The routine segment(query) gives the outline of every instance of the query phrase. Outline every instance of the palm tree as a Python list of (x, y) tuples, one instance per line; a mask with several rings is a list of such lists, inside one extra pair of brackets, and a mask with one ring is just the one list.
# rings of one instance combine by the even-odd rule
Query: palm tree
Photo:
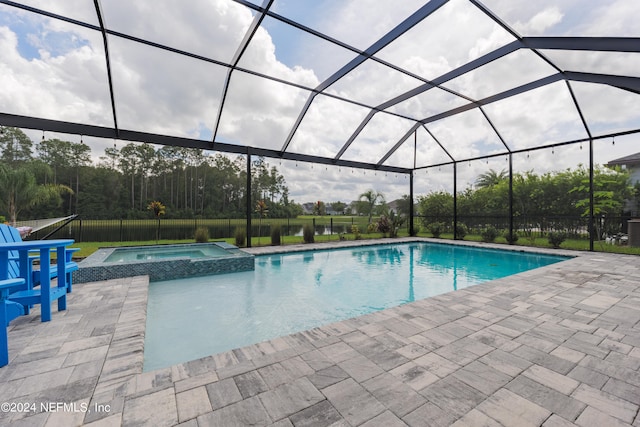
[(378, 201), (384, 202), (385, 200), (384, 195), (371, 189), (370, 189), (359, 195), (359, 201), (363, 201), (366, 202), (366, 212), (368, 212), (368, 222), (370, 225), (373, 212), (375, 206)]
[(64, 193), (73, 194), (73, 190), (65, 185), (55, 184), (38, 185), (36, 181), (35, 175), (29, 168), (25, 167), (12, 169), (4, 165), (0, 165), (0, 206), (4, 207), (9, 215), (10, 224), (15, 224), (18, 214), (22, 209), (34, 206), (58, 198)]
[(261, 224), (262, 218), (266, 218), (268, 214), (269, 210), (267, 205), (264, 200), (259, 200), (256, 205), (256, 209), (255, 210), (257, 214), (258, 212), (259, 218), (259, 222), (258, 241), (258, 245), (260, 244)]
[(507, 179), (507, 173), (504, 169), (499, 172), (497, 172), (491, 168), (489, 171), (481, 174), (477, 178), (475, 183), (476, 187), (481, 188), (486, 188), (494, 186), (498, 184), (503, 180)]

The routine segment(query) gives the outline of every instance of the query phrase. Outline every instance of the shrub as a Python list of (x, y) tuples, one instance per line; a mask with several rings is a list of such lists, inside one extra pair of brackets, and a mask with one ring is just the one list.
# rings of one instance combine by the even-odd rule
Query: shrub
[(436, 222), (429, 224), (428, 228), (430, 232), (434, 238), (439, 238), (443, 230), (444, 226), (444, 224), (440, 222)]
[(209, 231), (207, 227), (198, 227), (195, 231), (195, 239), (196, 243), (207, 243), (209, 240)]
[(505, 231), (504, 236), (504, 237), (508, 243), (509, 244), (514, 244), (518, 241), (519, 237), (516, 231), (512, 233), (514, 234), (510, 235), (509, 231)]
[(280, 225), (276, 224), (271, 227), (271, 234), (270, 232), (271, 238), (271, 244), (275, 246), (280, 245), (281, 243), (281, 229)]
[(535, 243), (536, 237), (535, 232), (531, 229), (525, 229), (523, 232), (524, 235), (527, 240), (528, 240), (529, 244), (533, 246)]
[(367, 227), (367, 233), (369, 234), (374, 233), (378, 231), (377, 224), (372, 222), (373, 223), (369, 223)]
[(244, 228), (238, 227), (235, 230), (235, 245), (239, 247), (244, 247), (246, 243), (246, 231)]
[(397, 237), (400, 229), (404, 223), (406, 219), (404, 216), (398, 215), (397, 215), (392, 211), (390, 216), (392, 227), (390, 231), (390, 237)]
[(498, 231), (494, 228), (496, 227), (489, 226), (481, 231), (481, 237), (483, 242), (490, 243), (495, 241), (495, 240), (498, 236)]
[(361, 237), (361, 233), (358, 226), (354, 224), (354, 225), (351, 226), (351, 233), (354, 234), (354, 238), (355, 240), (359, 240)]
[(314, 243), (315, 239), (315, 231), (313, 226), (309, 224), (304, 224), (303, 229), (303, 239), (304, 243)]
[(464, 240), (464, 238), (468, 233), (468, 229), (466, 225), (461, 223), (458, 223), (456, 227), (456, 239), (460, 240)]
[(566, 233), (562, 232), (549, 232), (548, 235), (548, 241), (552, 246), (554, 248), (558, 249), (567, 236)]
[(410, 230), (410, 235), (413, 237), (417, 236), (420, 232), (420, 226), (414, 223), (413, 230)]
[(382, 215), (378, 220), (376, 226), (377, 231), (382, 233), (383, 237), (387, 237), (387, 233), (390, 233), (392, 229), (392, 224), (388, 217), (384, 215)]

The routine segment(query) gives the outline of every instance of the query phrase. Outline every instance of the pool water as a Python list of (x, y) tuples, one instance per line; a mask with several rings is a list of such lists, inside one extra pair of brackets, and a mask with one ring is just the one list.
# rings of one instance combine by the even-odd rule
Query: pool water
[(463, 288), (564, 260), (566, 257), (428, 243), (409, 243), (256, 256), (254, 271), (149, 283), (144, 370), (149, 371), (270, 339)]
[(103, 262), (109, 263), (114, 262), (126, 262), (146, 260), (158, 260), (174, 258), (201, 258), (227, 256), (229, 253), (226, 249), (214, 243), (213, 244), (187, 245), (177, 245), (117, 248), (113, 250), (111, 254), (105, 258)]

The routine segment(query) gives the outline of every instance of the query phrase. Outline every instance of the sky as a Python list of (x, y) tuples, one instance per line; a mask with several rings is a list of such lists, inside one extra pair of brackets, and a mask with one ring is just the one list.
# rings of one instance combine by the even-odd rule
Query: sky
[[(252, 20), (255, 12), (231, 0), (139, 2), (112, 0), (102, 3), (105, 24), (111, 30), (210, 58), (218, 63), (200, 61), (114, 36), (107, 37), (119, 128), (208, 140), (215, 130), (228, 69), (219, 63), (230, 63)], [(406, 70), (405, 74), (370, 59), (341, 78), (314, 99), (288, 146), (287, 151), (333, 158), (374, 107), (423, 84), (423, 79), (434, 79), (515, 39), (467, 0), (451, 0), (377, 53), (376, 58)], [(0, 112), (101, 126), (113, 126), (102, 35), (97, 31), (0, 4)], [(556, 171), (589, 163), (587, 144), (537, 151), (532, 148), (588, 136), (566, 83), (561, 81), (484, 107), (431, 122), (416, 132), (386, 160), (385, 164), (404, 167), (422, 167), (446, 162), (505, 152), (504, 144), (515, 150), (533, 150), (514, 156), (514, 171)], [(303, 32), (268, 16), (239, 60), (238, 67), (293, 83), (288, 85), (239, 71), (232, 73), (215, 141), (280, 150), (283, 146), (311, 92), (304, 88), (316, 88), (357, 56), (351, 50)], [(459, 106), (555, 73), (551, 66), (529, 50), (520, 50), (444, 84), (446, 90), (435, 88), (375, 114), (342, 155), (343, 159), (377, 163), (416, 122)], [(521, 36), (601, 36), (640, 37), (640, 28), (635, 20), (640, 9), (636, 0), (482, 0), (484, 4)], [(389, 1), (373, 0), (275, 0), (270, 10), (354, 48), (366, 50), (427, 2), (416, 0)], [(301, 203), (311, 201), (352, 201), (369, 188), (382, 193), (389, 202), (410, 192), (407, 175), (267, 159), (284, 174), (292, 199)], [(593, 136), (640, 129), (640, 96), (609, 86), (572, 82), (571, 87)], [(550, 51), (540, 52), (563, 70), (640, 76), (640, 53)], [(98, 23), (93, 2), (88, 0), (18, 2), (93, 25)], [(594, 151), (597, 165), (640, 151), (640, 133), (614, 139), (595, 140)], [(451, 165), (416, 170), (414, 185), (416, 195), (453, 188)], [(464, 162), (458, 165), (458, 190), (472, 184), (480, 173), (508, 168), (506, 155), (490, 159)], [(83, 137), (97, 160), (106, 147), (123, 147), (127, 142)], [(45, 133), (45, 137), (80, 141), (80, 136)], [(24, 130), (35, 141), (42, 139), (42, 131)]]

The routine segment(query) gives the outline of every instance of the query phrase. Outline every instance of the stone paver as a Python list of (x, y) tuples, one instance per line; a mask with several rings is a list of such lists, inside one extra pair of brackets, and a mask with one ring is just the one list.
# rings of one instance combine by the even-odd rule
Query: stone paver
[[(9, 404), (32, 403), (25, 411), (0, 411), (0, 425), (181, 426), (225, 425), (285, 426), (546, 426), (640, 426), (640, 263), (638, 257), (598, 253), (576, 253), (571, 260), (420, 301), (150, 372), (143, 372), (144, 346), (148, 278), (138, 277), (75, 285), (65, 312), (54, 311), (52, 322), (40, 323), (38, 306), (28, 316), (19, 317), (8, 327), (10, 364), (0, 369), (0, 397)], [(327, 245), (252, 248), (251, 252), (285, 251), (327, 247)], [(517, 250), (521, 248), (462, 242), (449, 243)], [(359, 245), (373, 242), (334, 242), (332, 246)], [(569, 253), (540, 249), (544, 253)]]

